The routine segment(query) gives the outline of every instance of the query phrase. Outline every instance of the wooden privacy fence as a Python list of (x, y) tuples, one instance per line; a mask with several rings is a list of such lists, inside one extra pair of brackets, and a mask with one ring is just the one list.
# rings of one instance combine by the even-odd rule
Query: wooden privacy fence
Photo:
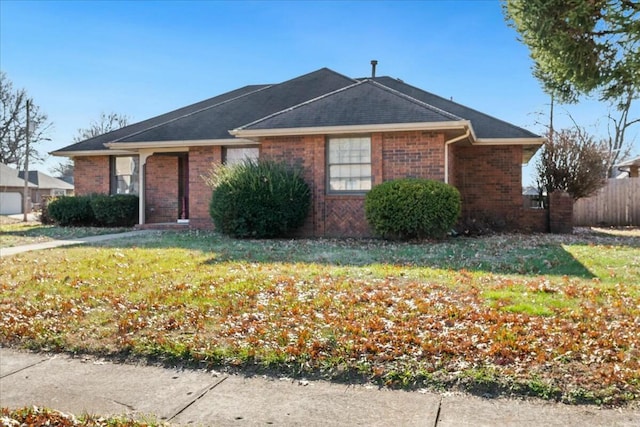
[(609, 179), (606, 185), (593, 196), (589, 198), (581, 199), (575, 202), (573, 216), (575, 226), (593, 226), (597, 225), (618, 226), (640, 226), (640, 178), (630, 178), (626, 179)]

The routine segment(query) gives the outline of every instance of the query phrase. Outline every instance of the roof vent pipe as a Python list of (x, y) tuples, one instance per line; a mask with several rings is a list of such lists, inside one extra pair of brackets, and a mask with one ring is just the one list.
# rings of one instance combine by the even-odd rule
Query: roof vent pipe
[(378, 61), (376, 60), (371, 60), (372, 72), (371, 79), (375, 78), (376, 68)]

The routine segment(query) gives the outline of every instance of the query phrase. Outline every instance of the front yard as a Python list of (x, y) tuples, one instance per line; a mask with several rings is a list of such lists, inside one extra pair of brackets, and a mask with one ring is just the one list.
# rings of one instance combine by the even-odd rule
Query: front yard
[(57, 249), (0, 259), (0, 344), (26, 348), (142, 358), (214, 368), (236, 367), (244, 370), (345, 380), (361, 379), (394, 386), (441, 389), (459, 389), (485, 394), (532, 395), (571, 402), (619, 404), (640, 399), (640, 237), (636, 230), (617, 235), (585, 230), (570, 236), (538, 235), (505, 235), (408, 244), (347, 240), (231, 240), (210, 232), (166, 232), (132, 240), (118, 239), (97, 246)]

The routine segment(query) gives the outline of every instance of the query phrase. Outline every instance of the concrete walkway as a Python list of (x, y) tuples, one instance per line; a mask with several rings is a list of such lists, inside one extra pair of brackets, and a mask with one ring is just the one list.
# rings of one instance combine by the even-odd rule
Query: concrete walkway
[(139, 235), (157, 232), (152, 230), (137, 230), (133, 231), (120, 233), (100, 235), (66, 240), (55, 240), (44, 242), (26, 245), (12, 247), (0, 248), (0, 257), (6, 257), (25, 252), (48, 249), (65, 246), (86, 244), (121, 238), (129, 238), (139, 236)]
[(73, 358), (69, 356), (26, 352), (0, 347), (0, 407), (16, 408), (35, 405), (75, 414), (120, 415), (164, 421), (174, 425), (217, 426), (252, 426), (267, 425), (290, 426), (536, 426), (640, 426), (640, 410), (624, 409), (601, 409), (591, 406), (573, 406), (528, 400), (484, 399), (460, 394), (394, 391), (369, 386), (336, 384), (327, 382), (240, 376), (200, 370), (168, 369), (151, 366), (120, 364), (89, 357)]

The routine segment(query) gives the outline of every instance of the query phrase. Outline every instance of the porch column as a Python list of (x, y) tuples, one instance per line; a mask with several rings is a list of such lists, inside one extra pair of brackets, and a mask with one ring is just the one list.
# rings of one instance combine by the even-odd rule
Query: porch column
[(146, 162), (148, 157), (152, 156), (154, 152), (149, 150), (140, 150), (139, 155), (139, 165), (140, 169), (139, 174), (139, 224), (144, 226), (145, 222), (145, 207), (146, 209), (145, 198), (146, 190), (145, 186)]

